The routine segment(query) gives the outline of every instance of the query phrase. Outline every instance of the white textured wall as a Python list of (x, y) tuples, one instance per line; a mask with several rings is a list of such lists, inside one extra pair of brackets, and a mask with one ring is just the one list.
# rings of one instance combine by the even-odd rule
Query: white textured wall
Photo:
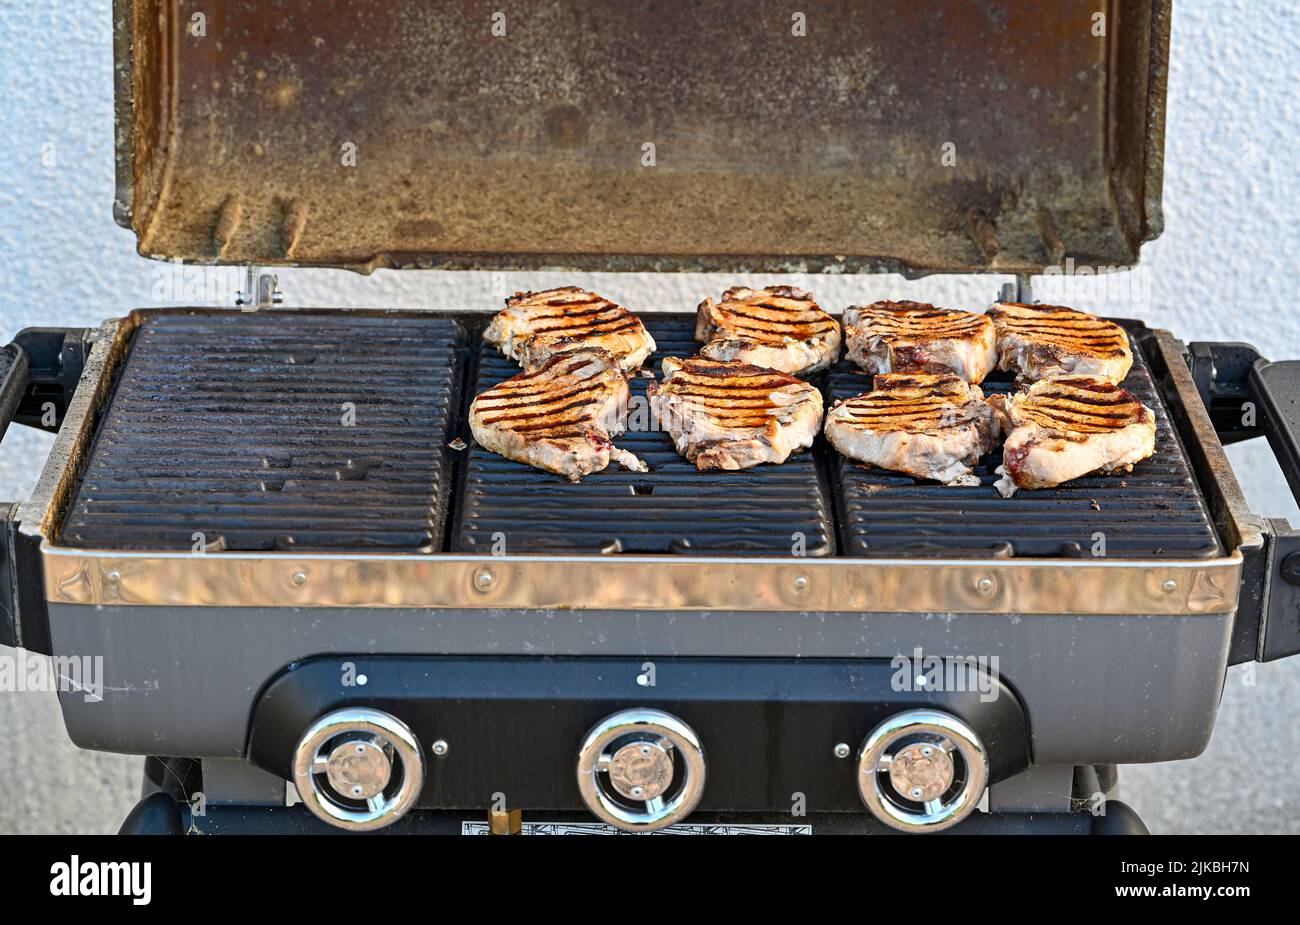
[[(1300, 119), (1296, 115), (1300, 32), (1294, 3), (1180, 0), (1175, 9), (1164, 198), (1167, 232), (1144, 250), (1138, 302), (1102, 303), (1099, 308), (1173, 329), (1185, 339), (1252, 339), (1271, 357), (1300, 357), (1300, 314), (1296, 311), (1294, 265), (1300, 238), (1293, 216), (1299, 201), (1294, 156), (1300, 144)], [(153, 300), (154, 265), (135, 256), (132, 236), (111, 220), (113, 170), (111, 25), (108, 0), (80, 2), (0, 0), (0, 344), (28, 325), (87, 325)], [(1157, 829), (1201, 831), (1300, 831), (1300, 802), (1284, 766), (1300, 760), (1300, 725), (1290, 719), (1300, 707), (1300, 665), (1261, 666), (1250, 688), (1233, 671), (1214, 743), (1205, 757), (1176, 766), (1125, 770), (1126, 795)], [(13, 743), (0, 751), (0, 831), (98, 831), (116, 825), (133, 795), (136, 760), (78, 753), (66, 744), (52, 701), (37, 695), (0, 695), (0, 733)], [(286, 271), (280, 273), (288, 304), (489, 309), (515, 289), (576, 282), (637, 309), (686, 310), (738, 279), (723, 275), (511, 274), (380, 271), (370, 278), (337, 271)], [(830, 308), (883, 296), (904, 296), (955, 306), (983, 306), (1002, 280), (994, 277), (934, 277), (918, 281), (881, 277), (760, 277), (806, 285)], [(0, 498), (26, 496), (48, 446), (48, 438), (17, 427), (0, 448)], [(1232, 450), (1252, 500), (1266, 513), (1296, 516), (1279, 474), (1263, 448), (1251, 445)], [(1237, 758), (1269, 743), (1273, 772), (1242, 776)], [(43, 146), (53, 144), (54, 166), (42, 163)]]

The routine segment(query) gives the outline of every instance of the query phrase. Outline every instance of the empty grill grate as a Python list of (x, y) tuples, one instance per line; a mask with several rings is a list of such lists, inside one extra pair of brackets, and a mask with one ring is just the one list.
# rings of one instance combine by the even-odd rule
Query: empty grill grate
[[(622, 471), (614, 465), (577, 483), (509, 461), (474, 444), (468, 452), (453, 549), (465, 552), (486, 552), (503, 547), (508, 553), (676, 552), (789, 555), (798, 542), (809, 557), (834, 554), (834, 532), (826, 477), (813, 452), (798, 454), (780, 466), (766, 465), (738, 472), (700, 471), (676, 453), (669, 435), (637, 423), (649, 420), (645, 378), (633, 376), (630, 409), (631, 431), (614, 442), (645, 460), (653, 471), (641, 474)], [(659, 373), (663, 356), (688, 356), (697, 352), (693, 317), (642, 315), (642, 319), (660, 348), (645, 366)], [(473, 390), (475, 395), (519, 372), (519, 366), (482, 343)]]
[[(1123, 385), (1154, 410), (1157, 423), (1155, 456), (1137, 465), (1131, 474), (1080, 478), (1055, 489), (1024, 491), (1003, 500), (992, 486), (1002, 459), (999, 451), (984, 458), (974, 471), (980, 478), (980, 487), (952, 488), (853, 463), (828, 447), (837, 486), (841, 545), (846, 555), (882, 557), (927, 556), (1014, 556), (1033, 557), (1081, 556), (1198, 558), (1219, 554), (1220, 547), (1205, 503), (1139, 347), (1134, 345), (1135, 365)], [(845, 359), (828, 376), (831, 401), (844, 400), (870, 389), (872, 377)], [(996, 372), (981, 386), (986, 395), (1013, 391), (1011, 376)]]
[(462, 329), (456, 321), (418, 313), (270, 312), (214, 311), (147, 315), (136, 334), (63, 527), (62, 542), (68, 546), (140, 549), (192, 549), (200, 540), (210, 550), (367, 549), (436, 550), (441, 549), (452, 457), (446, 444), (458, 403), (464, 349)]

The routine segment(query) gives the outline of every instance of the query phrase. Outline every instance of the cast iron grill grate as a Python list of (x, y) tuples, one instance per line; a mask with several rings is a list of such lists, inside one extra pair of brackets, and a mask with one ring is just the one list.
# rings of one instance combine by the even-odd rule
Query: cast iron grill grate
[(379, 314), (292, 311), (251, 313), (223, 311), (147, 315), (137, 331), (63, 526), (62, 543), (68, 546), (137, 549), (192, 549), (201, 540), (209, 550), (377, 549), (438, 551), (442, 545), (453, 458), (446, 441), (459, 403), (464, 335), (459, 322), (411, 312)]
[[(1198, 558), (1221, 553), (1208, 511), (1141, 353), (1125, 385), (1157, 412), (1157, 454), (1126, 476), (1089, 478), (1004, 500), (991, 488), (1001, 456), (992, 454), (977, 469), (982, 487), (958, 490), (848, 463), (823, 442), (785, 464), (741, 472), (700, 472), (677, 455), (665, 433), (636, 429), (618, 440), (654, 467), (647, 475), (612, 469), (574, 484), (489, 453), (471, 442), (461, 458), (447, 446), (472, 395), (519, 371), (487, 344), (478, 344), (472, 394), (459, 387), (470, 350), (459, 322), (421, 313), (211, 311), (147, 315), (137, 331), (62, 526), (63, 546), (126, 549), (193, 549), (198, 535), (210, 550), (442, 550), (455, 461), (461, 472), (450, 539), (452, 551), (530, 553), (668, 553), (788, 555), (800, 535), (807, 555), (910, 556), (1090, 556), (1102, 541), (1108, 557)], [(660, 348), (649, 364), (657, 370), (664, 355), (687, 356), (697, 351), (690, 317), (645, 315)], [(843, 361), (823, 379), (832, 400), (867, 389), (870, 378)], [(633, 378), (633, 414), (647, 421), (646, 378)], [(1010, 378), (999, 375), (985, 382), (985, 392), (1010, 390)], [(355, 406), (355, 426), (344, 425), (345, 402)]]
[[(976, 469), (981, 487), (952, 488), (854, 464), (827, 447), (837, 491), (841, 547), (845, 555), (879, 557), (1008, 556), (1033, 557), (1094, 556), (1094, 550), (1116, 558), (1201, 558), (1222, 552), (1205, 502), (1188, 465), (1187, 458), (1138, 344), (1134, 344), (1134, 367), (1122, 385), (1155, 411), (1157, 423), (1156, 454), (1125, 475), (1080, 478), (1056, 489), (1021, 492), (1011, 499), (1002, 499), (992, 487), (1001, 458), (1000, 450), (984, 458)], [(828, 378), (830, 403), (868, 391), (872, 377), (845, 359), (832, 369)], [(986, 395), (1013, 391), (1011, 376), (996, 372), (981, 385)]]
[[(493, 454), (474, 443), (468, 451), (453, 542), (454, 552), (491, 552), (498, 538), (508, 553), (686, 553), (752, 555), (790, 555), (799, 533), (807, 556), (824, 556), (834, 554), (832, 504), (824, 469), (815, 452), (802, 452), (780, 466), (767, 465), (740, 472), (700, 471), (677, 454), (667, 433), (644, 429), (628, 432), (614, 442), (645, 460), (653, 471), (642, 474), (623, 471), (613, 466), (576, 484)], [(645, 365), (659, 374), (663, 356), (689, 356), (697, 352), (693, 318), (648, 314), (641, 317), (660, 348)], [(474, 395), (520, 372), (519, 367), (487, 344), (480, 344)], [(649, 418), (645, 396), (649, 379), (633, 376), (630, 414)]]

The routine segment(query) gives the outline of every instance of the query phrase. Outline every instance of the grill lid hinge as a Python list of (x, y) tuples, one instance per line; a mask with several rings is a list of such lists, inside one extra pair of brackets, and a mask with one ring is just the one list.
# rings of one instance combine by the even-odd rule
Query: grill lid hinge
[(250, 265), (245, 268), (245, 282), (243, 287), (236, 295), (235, 304), (245, 311), (255, 311), (281, 305), (283, 301), (283, 293), (278, 287), (278, 276), (268, 273), (260, 273), (259, 268)]
[(1034, 302), (1031, 276), (1027, 274), (1017, 274), (1014, 282), (1003, 283), (999, 297), (1000, 301), (1030, 304)]

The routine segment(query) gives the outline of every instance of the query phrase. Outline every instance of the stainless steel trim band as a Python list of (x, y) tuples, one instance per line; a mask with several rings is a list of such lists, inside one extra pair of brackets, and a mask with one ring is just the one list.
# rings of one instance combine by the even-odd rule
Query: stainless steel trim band
[(1210, 560), (920, 560), (534, 556), (360, 555), (131, 553), (58, 548), (46, 543), (42, 547), (47, 601), (55, 603), (93, 605), (425, 608), (583, 610), (743, 610), (788, 612), (1047, 613), (1187, 615), (1234, 611), (1241, 568), (1241, 554)]

